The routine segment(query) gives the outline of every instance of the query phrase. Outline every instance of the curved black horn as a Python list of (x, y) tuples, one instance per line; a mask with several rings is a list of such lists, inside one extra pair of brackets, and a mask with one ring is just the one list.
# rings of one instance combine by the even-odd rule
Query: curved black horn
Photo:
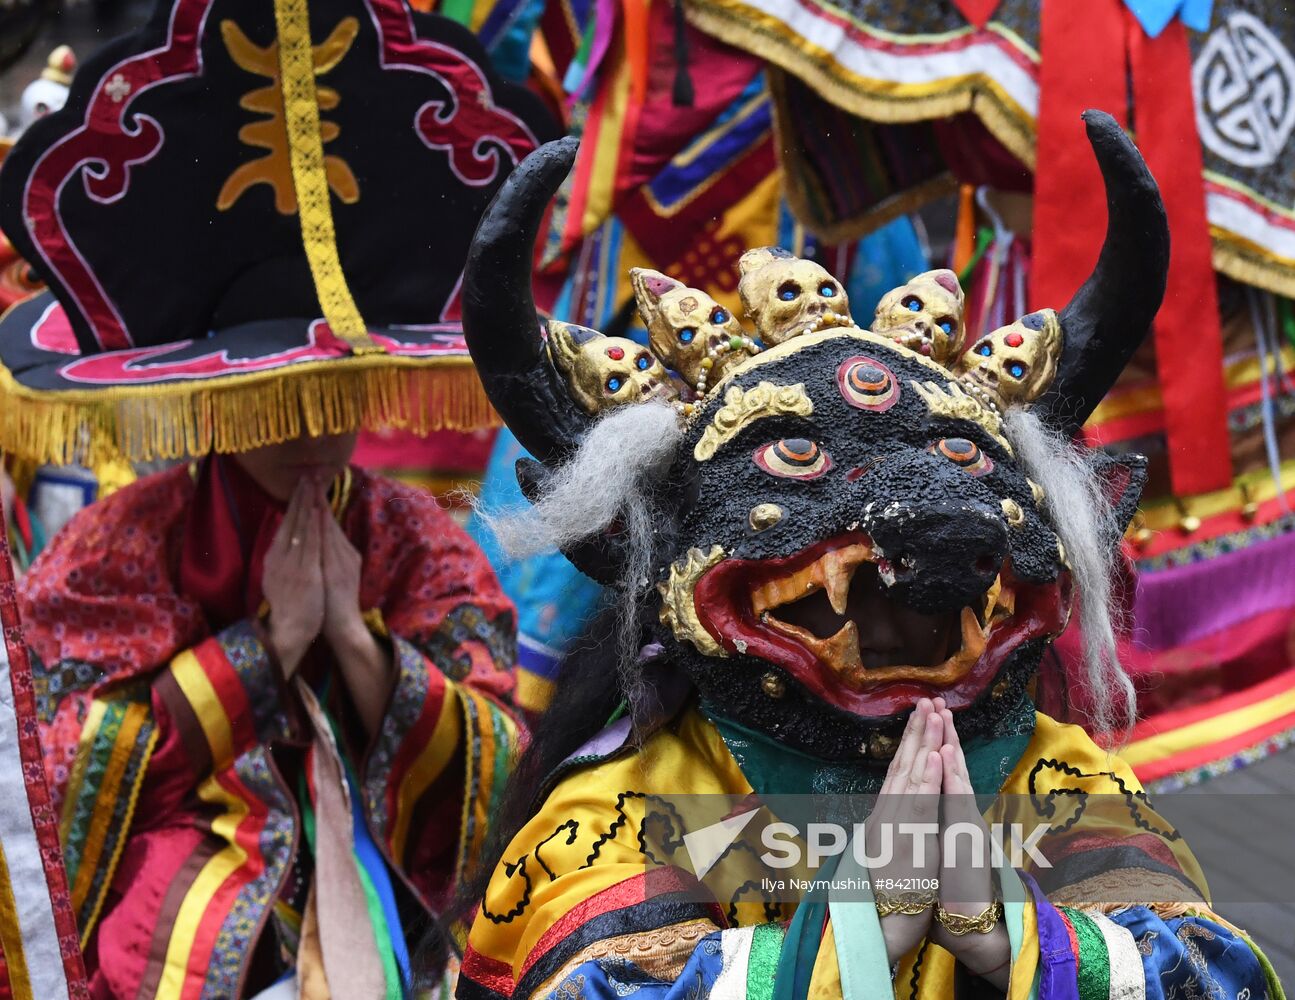
[(1112, 385), (1146, 335), (1161, 304), (1165, 290), (1169, 258), (1169, 233), (1163, 203), (1156, 183), (1137, 149), (1111, 115), (1090, 109), (1083, 114), (1089, 140), (1102, 173), (1107, 197), (1108, 228), (1096, 268), (1059, 316), (1063, 334), (1062, 354), (1052, 386), (1035, 407), (1040, 417), (1069, 436), (1078, 431)]
[(572, 402), (564, 383), (547, 358), (531, 287), (531, 271), (537, 234), (547, 205), (572, 167), (578, 148), (578, 139), (568, 137), (545, 144), (525, 158), (506, 179), (479, 223), (467, 255), (463, 287), (463, 326), (466, 343), (490, 401), (524, 448), (548, 465), (574, 449), (592, 420)]

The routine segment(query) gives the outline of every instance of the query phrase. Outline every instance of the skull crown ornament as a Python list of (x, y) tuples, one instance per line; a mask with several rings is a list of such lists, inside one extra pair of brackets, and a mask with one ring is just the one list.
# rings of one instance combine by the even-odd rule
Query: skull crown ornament
[(1051, 310), (1043, 310), (1025, 316), (1010, 325), (988, 333), (957, 358), (953, 366), (954, 373), (962, 381), (971, 385), (985, 398), (993, 398), (999, 406), (1034, 402), (1046, 391), (1055, 376), (1062, 349), (1062, 331), (1057, 315)]
[(872, 329), (923, 353), (940, 363), (946, 364), (960, 356), (965, 343), (964, 307), (965, 297), (954, 271), (941, 269), (920, 274), (905, 285), (887, 292), (878, 303)]
[[(885, 297), (872, 331), (854, 325), (843, 287), (822, 267), (772, 247), (748, 251), (739, 262), (741, 299), (756, 330), (749, 337), (706, 296), (654, 271), (637, 274), (634, 282), (661, 361), (691, 383), (678, 385), (682, 440), (666, 475), (652, 487), (657, 520), (650, 580), (622, 580), (628, 550), (617, 524), (565, 551), (579, 569), (647, 599), (642, 639), (663, 646), (663, 661), (684, 674), (708, 710), (765, 736), (829, 760), (885, 757), (892, 751), (904, 717), (919, 696), (943, 695), (967, 738), (987, 732), (1020, 706), (1044, 649), (1067, 624), (1071, 603), (1070, 572), (1039, 488), (1027, 478), (1003, 427), (1009, 409), (1026, 405), (1050, 429), (1071, 437), (1115, 380), (1150, 325), (1164, 291), (1169, 236), (1159, 192), (1140, 156), (1113, 118), (1091, 110), (1084, 119), (1112, 206), (1104, 248), (1093, 273), (1062, 311), (1035, 313), (966, 347), (960, 287), (950, 271), (931, 271)], [(529, 264), (540, 217), (574, 160), (577, 142), (566, 138), (535, 151), (508, 179), (478, 228), (465, 271), (464, 330), (472, 355), (493, 405), (536, 461), (521, 470), (529, 496), (582, 444), (599, 411), (662, 391), (606, 392), (607, 347), (622, 343), (550, 322), (547, 348), (531, 297)], [(1131, 519), (1145, 475), (1141, 458), (1097, 456), (1119, 518)], [(869, 625), (881, 616), (899, 637), (886, 638)]]

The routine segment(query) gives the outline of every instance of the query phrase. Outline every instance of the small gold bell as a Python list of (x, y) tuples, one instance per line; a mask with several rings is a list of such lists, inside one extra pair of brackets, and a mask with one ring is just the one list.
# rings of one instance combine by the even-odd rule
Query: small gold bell
[(1179, 498), (1175, 498), (1174, 503), (1179, 515), (1178, 525), (1181, 531), (1187, 534), (1191, 534), (1199, 530), (1201, 526), (1201, 519), (1188, 511), (1185, 501)]
[(1239, 483), (1238, 486), (1243, 503), (1241, 509), (1241, 513), (1244, 519), (1248, 522), (1252, 522), (1257, 518), (1259, 510), (1259, 505), (1253, 494), (1251, 486), (1245, 483)]
[(1145, 548), (1155, 536), (1154, 532), (1147, 527), (1144, 514), (1139, 509), (1135, 513), (1126, 536), (1139, 549)]

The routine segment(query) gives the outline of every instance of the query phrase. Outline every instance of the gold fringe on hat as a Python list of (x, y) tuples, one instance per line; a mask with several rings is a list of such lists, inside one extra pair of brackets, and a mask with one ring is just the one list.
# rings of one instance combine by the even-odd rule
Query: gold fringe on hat
[(337, 434), (360, 430), (397, 429), (422, 434), (441, 429), (468, 430), (501, 425), (468, 358), (439, 359), (434, 363), (376, 355), (305, 363), (255, 374), (222, 376), (203, 381), (141, 386), (114, 386), (93, 390), (36, 391), (22, 385), (0, 365), (0, 450), (36, 462), (93, 464), (119, 453), (132, 461), (170, 460), (212, 452), (235, 453), (310, 435)]

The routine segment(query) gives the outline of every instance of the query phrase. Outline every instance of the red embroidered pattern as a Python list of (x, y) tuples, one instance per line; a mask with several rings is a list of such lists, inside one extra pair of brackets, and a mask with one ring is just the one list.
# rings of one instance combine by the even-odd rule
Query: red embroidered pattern
[[(89, 996), (76, 925), (58, 839), (58, 816), (41, 761), (40, 734), (37, 722), (31, 671), (19, 615), (15, 584), (3, 518), (0, 518), (0, 624), (7, 653), (25, 784), (34, 827), (45, 868), (46, 878), (70, 999), (88, 1000)], [(8, 987), (7, 973), (0, 957), (0, 987)]]

